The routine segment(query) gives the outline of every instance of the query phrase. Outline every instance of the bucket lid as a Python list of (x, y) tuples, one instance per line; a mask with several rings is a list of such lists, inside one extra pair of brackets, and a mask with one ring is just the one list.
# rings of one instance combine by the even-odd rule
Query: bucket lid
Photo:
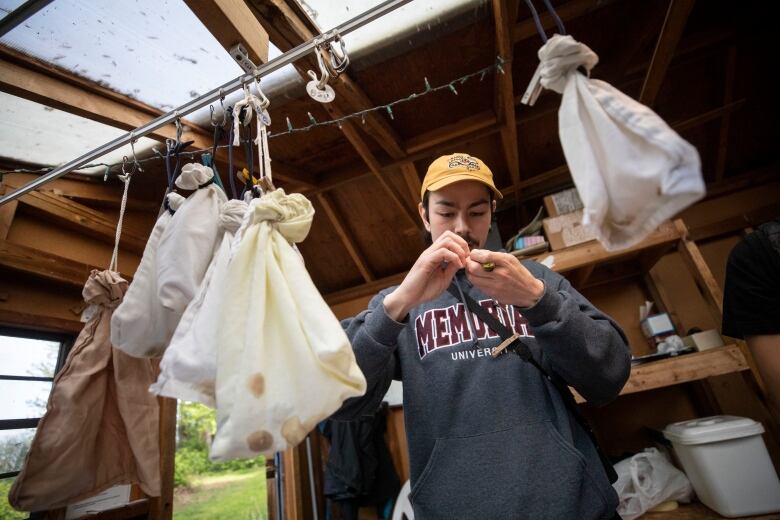
[(763, 426), (752, 419), (726, 415), (720, 415), (679, 422), (668, 425), (663, 432), (666, 438), (675, 443), (689, 445), (715, 442), (761, 434), (765, 431)]

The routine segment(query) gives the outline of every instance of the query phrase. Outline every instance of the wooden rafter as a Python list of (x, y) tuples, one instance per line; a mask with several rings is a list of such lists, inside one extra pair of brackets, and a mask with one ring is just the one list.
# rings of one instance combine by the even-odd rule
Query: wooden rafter
[[(100, 212), (61, 196), (49, 193), (33, 191), (18, 199), (21, 204), (32, 209), (33, 213), (45, 215), (49, 219), (53, 219), (67, 227), (112, 245), (114, 244), (117, 224), (115, 220)], [(135, 233), (125, 226), (120, 239), (120, 246), (124, 249), (139, 254), (143, 253), (146, 243), (147, 237)]]
[[(307, 18), (294, 3), (287, 0), (248, 0), (248, 4), (261, 24), (265, 28), (274, 44), (283, 52), (287, 51), (319, 34), (319, 30), (312, 21)], [(374, 104), (354, 79), (347, 73), (343, 73), (332, 83), (336, 96), (335, 101), (322, 105), (332, 119), (337, 119), (348, 113), (371, 108)], [(407, 155), (400, 137), (383, 116), (372, 111), (366, 115), (365, 124), (360, 127), (375, 140), (391, 158), (401, 161), (407, 169), (415, 167), (412, 162), (405, 159)], [(367, 145), (354, 130), (354, 126), (343, 123), (342, 128), (345, 136), (366, 162), (373, 175), (382, 175), (371, 166), (379, 163)], [(310, 69), (317, 70), (315, 58), (311, 55), (293, 64), (304, 79), (309, 80), (306, 71)], [(398, 194), (393, 190), (387, 192), (394, 200), (398, 199)], [(399, 206), (405, 215), (410, 216), (404, 205)], [(386, 181), (379, 181), (386, 190), (389, 185)], [(417, 219), (411, 214), (413, 225), (418, 226)], [(417, 202), (418, 196), (412, 202)]]
[(241, 43), (247, 50), (250, 59), (257, 65), (268, 62), (269, 37), (266, 32), (254, 17), (245, 2), (232, 0), (184, 0), (187, 5), (209, 31), (217, 40), (223, 48), (229, 51), (236, 44)]
[(517, 187), (520, 181), (519, 157), (515, 116), (514, 90), (512, 74), (513, 46), (510, 36), (510, 16), (506, 0), (493, 0), (493, 12), (496, 35), (496, 52), (504, 60), (503, 71), (495, 76), (495, 110), (499, 123), (503, 125), (501, 132), (501, 142), (504, 155), (513, 185)]
[(357, 244), (351, 237), (351, 235), (344, 225), (345, 220), (335, 206), (329, 195), (325, 193), (321, 193), (316, 196), (320, 204), (323, 208), (328, 218), (353, 261), (355, 263), (366, 282), (372, 282), (375, 278), (365, 258), (362, 254)]
[(648, 106), (653, 106), (669, 67), (695, 1), (696, 0), (670, 0), (668, 11), (656, 45), (652, 60), (639, 96), (639, 101)]
[(10, 242), (6, 240), (0, 240), (0, 266), (16, 271), (27, 273), (45, 279), (78, 287), (82, 287), (88, 278), (91, 271), (97, 267), (32, 248)]

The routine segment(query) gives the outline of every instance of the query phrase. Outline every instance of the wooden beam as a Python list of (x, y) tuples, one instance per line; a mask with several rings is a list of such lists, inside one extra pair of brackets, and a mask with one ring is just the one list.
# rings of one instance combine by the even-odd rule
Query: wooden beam
[(672, 60), (675, 50), (684, 30), (695, 0), (670, 0), (668, 11), (655, 48), (652, 60), (639, 96), (639, 102), (648, 106), (653, 106), (667, 72), (668, 67)]
[(379, 291), (388, 287), (399, 284), (407, 274), (407, 271), (376, 280), (361, 285), (338, 291), (325, 295), (324, 299), (330, 305), (334, 305), (346, 302), (370, 295), (376, 294)]
[[(141, 110), (136, 103), (126, 103), (117, 99), (116, 95), (104, 96), (102, 91), (94, 89), (88, 91), (84, 89), (83, 80), (79, 82), (66, 81), (62, 79), (63, 74), (51, 75), (49, 70), (35, 70), (41, 68), (32, 66), (33, 60), (29, 57), (24, 65), (10, 61), (6, 58), (11, 54), (6, 50), (0, 53), (0, 91), (114, 127), (126, 130), (131, 130), (145, 124), (162, 113), (154, 109)], [(176, 137), (176, 127), (172, 123), (151, 133), (148, 137), (160, 141)], [(207, 147), (211, 145), (211, 141), (202, 136), (186, 133), (184, 139), (194, 139), (197, 147)]]
[(0, 309), (0, 325), (45, 331), (56, 332), (68, 332), (78, 334), (84, 328), (84, 324), (76, 316), (72, 320), (50, 316), (45, 316), (38, 314), (34, 314), (7, 309)]
[(372, 282), (375, 278), (367, 262), (349, 233), (343, 224), (345, 221), (333, 203), (329, 195), (321, 193), (316, 196), (320, 204), (324, 210), (339, 237), (346, 248), (350, 256), (364, 278), (366, 282)]
[(407, 140), (405, 144), (405, 149), (408, 155), (426, 151), (437, 145), (447, 144), (456, 139), (461, 137), (479, 132), (488, 128), (496, 126), (498, 123), (496, 115), (493, 111), (489, 110), (465, 118), (461, 120), (415, 136)]
[(499, 71), (495, 76), (495, 86), (494, 107), (498, 122), (502, 125), (501, 136), (502, 149), (513, 186), (518, 187), (520, 180), (519, 157), (515, 116), (514, 90), (512, 74), (513, 52), (513, 45), (510, 38), (510, 23), (506, 0), (493, 0), (493, 13), (496, 35), (496, 53), (504, 59), (503, 72)]
[(303, 509), (303, 477), (300, 471), (300, 462), (303, 455), (299, 452), (303, 447), (299, 446), (287, 449), (282, 452), (283, 474), (284, 501), (283, 505), (285, 519), (296, 520), (303, 520), (304, 516)]
[(0, 240), (0, 266), (16, 271), (27, 273), (49, 280), (78, 287), (83, 287), (93, 269), (99, 269), (98, 267), (55, 255), (36, 249), (20, 245), (4, 240)]
[(697, 285), (708, 306), (711, 315), (716, 323), (720, 323), (722, 319), (723, 305), (723, 292), (696, 244), (692, 241), (688, 239), (688, 230), (683, 221), (678, 219), (674, 223), (676, 228), (683, 238), (680, 243), (678, 249), (683, 259), (689, 267), (690, 272), (693, 274)]
[(246, 48), (250, 59), (257, 65), (268, 62), (269, 36), (256, 19), (244, 1), (228, 0), (184, 0), (187, 5), (226, 51), (230, 51), (231, 48), (240, 43)]
[[(268, 33), (271, 41), (284, 53), (319, 34), (318, 28), (309, 20), (297, 13), (297, 6), (286, 0), (246, 0), (249, 6), (255, 16)], [(323, 106), (333, 118), (341, 117), (338, 113), (348, 113), (373, 107), (374, 103), (348, 73), (342, 73), (331, 85), (336, 93), (336, 100)], [(366, 115), (365, 131), (394, 159), (402, 159), (405, 154), (400, 137), (381, 114), (372, 112)], [(308, 82), (307, 69), (319, 70), (313, 55), (309, 56), (297, 61), (294, 65), (304, 79)]]
[[(49, 182), (35, 190), (40, 193), (47, 193), (69, 198), (75, 201), (103, 207), (119, 208), (121, 200), (120, 191), (121, 189), (118, 184), (111, 184), (84, 179), (73, 178), (69, 175)], [(3, 176), (4, 183), (15, 189), (20, 187), (38, 178), (38, 175), (26, 173), (8, 173)], [(127, 209), (139, 211), (157, 211), (160, 207), (160, 202), (140, 200), (129, 198), (127, 202)]]
[(404, 180), (404, 182), (408, 190), (409, 198), (412, 204), (413, 211), (417, 209), (418, 204), (421, 200), (421, 194), (422, 185), (414, 163), (409, 162), (402, 165), (401, 170)]
[[(604, 7), (614, 2), (614, 0), (571, 0), (556, 8), (556, 12), (564, 23)], [(512, 39), (514, 43), (533, 37), (538, 37), (538, 33), (533, 20), (530, 16), (523, 21), (516, 24), (512, 29)], [(556, 27), (555, 23), (552, 17), (548, 12), (539, 13), (540, 22), (545, 30), (549, 30)]]
[[(15, 200), (0, 206), (0, 240), (5, 240), (7, 237), (15, 215), (16, 210), (19, 202)], [(6, 189), (4, 184), (0, 182), (0, 195), (4, 194)]]
[[(715, 172), (715, 178), (716, 182), (722, 181), (725, 174), (728, 146), (728, 138), (731, 120), (731, 114), (727, 112), (721, 120)], [(727, 52), (726, 75), (724, 90), (724, 96), (723, 105), (729, 105), (733, 100), (734, 89), (736, 76), (736, 70), (737, 50), (735, 46), (730, 46)]]
[(159, 413), (158, 431), (159, 435), (161, 495), (150, 499), (150, 520), (171, 520), (173, 516), (173, 505), (175, 458), (176, 444), (177, 399), (158, 397)]
[[(18, 199), (23, 205), (32, 208), (34, 213), (50, 218), (53, 217), (58, 223), (87, 235), (98, 239), (113, 246), (115, 239), (117, 221), (100, 212), (61, 196), (50, 193), (33, 191)], [(124, 226), (120, 240), (120, 246), (124, 249), (142, 255), (146, 245), (147, 237), (136, 234), (131, 230)]]
[(379, 183), (404, 216), (409, 220), (413, 227), (419, 227), (419, 222), (416, 215), (412, 213), (409, 209), (403, 202), (400, 196), (386, 178), (382, 171), (381, 166), (369, 148), (368, 145), (355, 127), (354, 123), (350, 121), (345, 121), (342, 125), (342, 130), (347, 138), (367, 165), (371, 173)]

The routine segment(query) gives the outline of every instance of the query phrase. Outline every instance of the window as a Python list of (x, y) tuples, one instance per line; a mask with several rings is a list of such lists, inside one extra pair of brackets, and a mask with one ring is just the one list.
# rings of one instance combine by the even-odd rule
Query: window
[(68, 352), (73, 342), (73, 337), (69, 335), (20, 330), (0, 327), (0, 357), (2, 364), (0, 371), (0, 395), (4, 396), (0, 402), (0, 492), (1, 494), (0, 512), (10, 507), (7, 503), (7, 493), (14, 477), (18, 474), (36, 430), (38, 423), (45, 412), (54, 377), (63, 365)]

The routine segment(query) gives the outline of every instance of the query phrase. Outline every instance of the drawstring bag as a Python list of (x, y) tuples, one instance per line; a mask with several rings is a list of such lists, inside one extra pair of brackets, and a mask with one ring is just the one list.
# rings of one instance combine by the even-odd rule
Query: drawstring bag
[(589, 227), (607, 250), (623, 249), (638, 243), (665, 221), (704, 196), (705, 190), (698, 151), (683, 139), (649, 108), (632, 99), (605, 82), (589, 78), (576, 70), (581, 67), (589, 74), (599, 58), (591, 49), (568, 36), (555, 35), (539, 50), (541, 86), (562, 94), (559, 116), (559, 135), (568, 166), (584, 206), (583, 224)]
[(251, 202), (225, 285), (226, 291), (218, 334), (216, 394), (217, 412), (217, 432), (209, 454), (212, 460), (255, 457), (295, 446), (321, 421), (336, 411), (347, 398), (364, 395), (367, 382), (356, 363), (351, 346), (340, 324), (315, 287), (303, 263), (291, 244), (303, 241), (311, 226), (314, 210), (309, 200), (299, 194), (286, 195), (283, 190), (278, 189)]
[(99, 493), (115, 485), (135, 483), (149, 496), (160, 496), (158, 404), (156, 398), (146, 390), (154, 378), (155, 372), (150, 360), (133, 358), (113, 348), (109, 339), (109, 326), (112, 312), (122, 300), (128, 284), (117, 272), (93, 270), (83, 290), (84, 301), (90, 305), (84, 313), (85, 325), (75, 342), (63, 367), (55, 378), (45, 414), (40, 421), (23, 466), (9, 493), (9, 501), (14, 508), (25, 511), (39, 511), (63, 507)]
[(183, 204), (185, 200), (181, 195), (171, 192), (166, 195), (164, 204), (166, 209), (158, 219), (151, 233), (139, 265), (122, 303), (114, 312), (111, 321), (111, 341), (113, 346), (132, 356), (138, 357), (153, 356), (162, 350), (168, 342), (178, 322), (179, 315), (162, 307), (157, 292), (157, 252), (161, 237), (171, 221), (172, 216)]
[(149, 389), (158, 395), (189, 401), (199, 402), (213, 408), (215, 404), (216, 353), (218, 348), (217, 337), (217, 325), (225, 292), (225, 280), (231, 255), (231, 243), (249, 206), (243, 200), (231, 200), (222, 205), (219, 223), (224, 233), (218, 250), (208, 269), (196, 296), (187, 307), (160, 364), (160, 373), (157, 382)]
[(184, 190), (195, 190), (175, 215), (160, 239), (157, 255), (158, 296), (163, 307), (182, 315), (198, 289), (219, 243), (221, 232), (219, 223), (220, 209), (227, 199), (224, 193), (214, 182), (214, 173), (211, 168), (197, 163), (188, 163), (183, 166), (180, 175), (174, 180), (177, 187)]

